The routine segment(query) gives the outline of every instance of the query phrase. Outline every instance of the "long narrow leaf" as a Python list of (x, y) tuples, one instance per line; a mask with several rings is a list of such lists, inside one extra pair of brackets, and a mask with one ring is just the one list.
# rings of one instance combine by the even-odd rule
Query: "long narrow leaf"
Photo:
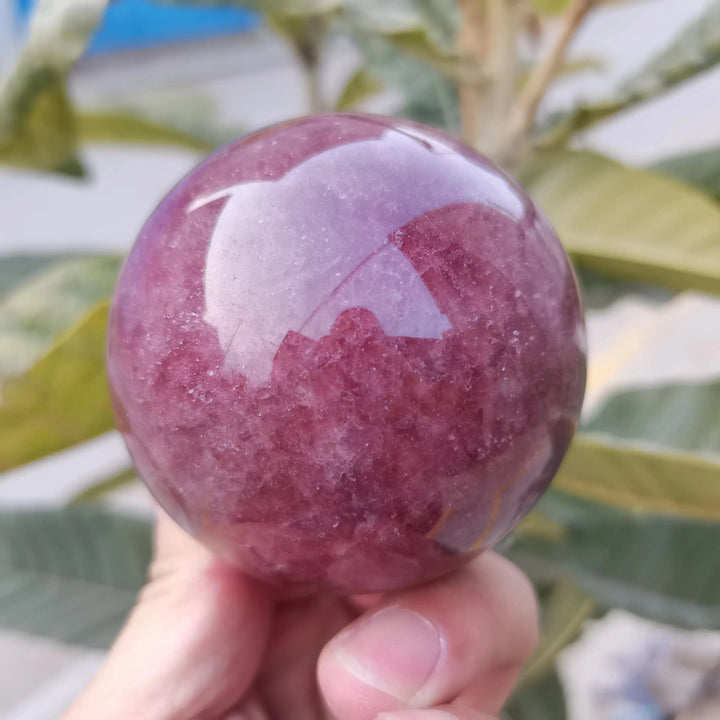
[(567, 716), (567, 710), (564, 692), (556, 671), (552, 671), (532, 682), (525, 683), (516, 689), (500, 716), (501, 720), (564, 720)]
[(80, 137), (85, 142), (116, 143), (136, 143), (177, 146), (205, 153), (212, 151), (217, 145), (204, 138), (193, 136), (162, 124), (127, 113), (106, 111), (104, 112), (82, 113), (78, 116)]
[(553, 222), (565, 247), (580, 266), (650, 284), (720, 293), (720, 205), (695, 189), (653, 172), (629, 168), (608, 158), (586, 152), (563, 151), (541, 158), (523, 172), (523, 176), (531, 193)]
[(553, 586), (544, 602), (541, 602), (541, 632), (540, 641), (532, 656), (523, 667), (519, 679), (520, 684), (533, 682), (541, 679), (554, 668), (556, 659), (559, 653), (578, 636), (585, 622), (593, 615), (596, 605), (594, 599), (567, 578), (560, 578)]
[(650, 168), (658, 172), (663, 173), (694, 186), (720, 200), (720, 148), (713, 147), (696, 152), (671, 157), (655, 164)]
[(610, 434), (627, 441), (636, 440), (653, 443), (660, 446), (690, 452), (708, 452), (720, 455), (720, 381), (700, 383), (685, 383), (629, 390), (612, 395), (583, 426), (585, 432)]
[(341, 111), (351, 110), (362, 101), (372, 96), (383, 89), (383, 84), (370, 72), (365, 68), (360, 68), (350, 77), (336, 103), (336, 110)]
[(150, 527), (147, 521), (90, 510), (69, 509), (60, 511), (0, 511), (0, 627), (38, 634), (88, 646), (104, 648), (110, 644), (132, 606), (137, 592), (144, 582), (151, 551)]
[(553, 489), (540, 502), (537, 511), (564, 528), (563, 534), (554, 537), (520, 534), (506, 553), (536, 579), (552, 580), (570, 575), (582, 588), (606, 607), (621, 607), (658, 621), (694, 628), (720, 628), (720, 568), (716, 549), (720, 546), (720, 523), (635, 512), (583, 500)]
[(43, 169), (79, 173), (80, 166), (76, 156), (77, 132), (74, 113), (65, 90), (66, 75), (84, 51), (104, 12), (108, 0), (40, 0), (31, 21), (28, 40), (21, 52), (15, 67), (0, 89), (0, 163)]
[(21, 375), (51, 348), (58, 338), (76, 323), (96, 304), (111, 294), (121, 262), (119, 256), (91, 255), (30, 258), (10, 258), (0, 261), (0, 268), (9, 274), (14, 272), (13, 286), (0, 300), (0, 386), (10, 378)]
[(670, 450), (659, 446), (645, 446), (631, 445), (609, 435), (578, 434), (575, 439), (554, 481), (554, 487), (581, 499), (601, 502), (619, 508), (636, 512), (661, 513), (684, 518), (693, 518), (720, 523), (720, 457), (702, 456)]
[(114, 423), (107, 383), (104, 360), (105, 337), (107, 324), (108, 302), (102, 302), (65, 334), (28, 372), (7, 382), (4, 387), (0, 408), (0, 472), (79, 443), (112, 429)]
[(430, 55), (443, 55), (451, 50), (459, 26), (460, 18), (456, 3), (449, 0), (396, 0), (392, 3), (388, 3), (384, 0), (344, 0), (345, 17), (356, 28), (392, 39), (394, 35), (410, 33), (415, 35), (415, 41), (422, 45)]
[(0, 298), (0, 470), (5, 470), (88, 439), (113, 427), (104, 367), (105, 331), (108, 299), (112, 291), (120, 264), (120, 258), (115, 256), (55, 256), (30, 260), (19, 258), (8, 260), (8, 272), (15, 270), (23, 278)]
[(700, 17), (683, 29), (667, 47), (653, 58), (637, 73), (626, 80), (614, 94), (594, 102), (580, 105), (570, 111), (553, 117), (538, 130), (539, 144), (555, 146), (566, 142), (572, 135), (624, 110), (659, 96), (681, 83), (713, 67), (720, 62), (720, 2), (714, 0)]

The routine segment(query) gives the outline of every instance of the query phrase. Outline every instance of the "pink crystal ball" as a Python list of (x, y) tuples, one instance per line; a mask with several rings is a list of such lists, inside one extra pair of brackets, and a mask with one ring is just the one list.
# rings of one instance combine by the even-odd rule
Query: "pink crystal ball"
[(503, 538), (531, 508), (555, 474), (575, 429), (584, 390), (586, 359), (584, 324), (575, 277), (554, 231), (520, 186), (483, 157), (439, 131), (404, 120), (362, 115), (327, 115), (290, 121), (250, 135), (208, 157), (172, 190), (146, 223), (120, 275), (110, 314), (108, 369), (118, 424), (138, 470), (158, 501), (176, 521), (225, 559), (288, 593), (385, 591), (437, 578)]

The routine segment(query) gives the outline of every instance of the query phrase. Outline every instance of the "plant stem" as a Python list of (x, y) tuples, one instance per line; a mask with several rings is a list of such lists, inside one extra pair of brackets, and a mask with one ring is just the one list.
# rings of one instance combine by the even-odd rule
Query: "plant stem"
[(306, 82), (308, 111), (312, 114), (324, 111), (325, 107), (319, 76), (320, 58), (320, 45), (323, 38), (322, 30), (308, 33), (307, 37), (299, 38), (295, 41), (295, 47)]
[[(482, 74), (484, 64), (485, 42), (485, 26), (483, 10), (481, 4), (478, 0), (459, 0), (459, 7), (462, 19), (462, 24), (457, 40), (457, 49), (463, 63), (476, 70), (478, 76)], [(480, 83), (470, 82), (458, 82), (458, 88), (463, 140), (473, 147), (477, 142), (480, 130), (484, 101), (484, 94), (485, 88)]]
[(488, 35), (487, 40), (488, 73), (490, 78), (489, 88), (485, 100), (484, 115), (479, 135), (476, 139), (476, 148), (490, 155), (495, 155), (503, 136), (506, 121), (515, 97), (517, 72), (517, 39), (521, 16), (521, 5), (519, 0), (486, 0), (487, 14), (486, 26)]
[(299, 61), (306, 85), (307, 91), (307, 108), (309, 113), (316, 113), (325, 110), (325, 104), (322, 92), (319, 75), (320, 59), (328, 28), (326, 18), (320, 15), (313, 15), (306, 17), (298, 17), (276, 14), (267, 12), (265, 16), (270, 26), (287, 41)]
[(326, 109), (319, 79), (319, 66), (316, 61), (315, 63), (304, 63), (302, 65), (306, 81), (308, 104), (308, 109), (311, 114), (322, 112)]
[(562, 20), (559, 34), (549, 52), (535, 67), (511, 111), (502, 149), (507, 152), (511, 149), (525, 144), (528, 136), (534, 125), (539, 105), (550, 84), (560, 68), (570, 43), (585, 17), (597, 0), (574, 0)]

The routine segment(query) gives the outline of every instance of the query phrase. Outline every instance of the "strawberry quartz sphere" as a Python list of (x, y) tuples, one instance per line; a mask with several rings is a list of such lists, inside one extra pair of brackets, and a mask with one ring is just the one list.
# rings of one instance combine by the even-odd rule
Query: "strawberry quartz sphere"
[(170, 192), (145, 225), (121, 273), (110, 315), (108, 367), (117, 421), (139, 472), (161, 505), (175, 520), (214, 551), (252, 575), (279, 586), (286, 593), (385, 591), (437, 578), (503, 538), (531, 508), (555, 473), (575, 430), (585, 382), (585, 332), (575, 277), (554, 231), (519, 185), (481, 156), (437, 130), (399, 119), (357, 115), (327, 115), (296, 120), (258, 131), (208, 157)]

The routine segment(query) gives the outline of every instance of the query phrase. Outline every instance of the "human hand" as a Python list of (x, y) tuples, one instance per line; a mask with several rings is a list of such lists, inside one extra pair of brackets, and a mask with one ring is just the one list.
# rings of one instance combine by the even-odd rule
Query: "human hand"
[(319, 597), (280, 604), (268, 588), (221, 561), (161, 513), (156, 530), (156, 550), (148, 584), (97, 675), (62, 720), (370, 720), (379, 716), (383, 720), (488, 720), (499, 712), (512, 688), (519, 669), (534, 647), (537, 636), (537, 609), (531, 585), (517, 568), (495, 553), (486, 552), (457, 573), (430, 584), (392, 594), (351, 598)]

